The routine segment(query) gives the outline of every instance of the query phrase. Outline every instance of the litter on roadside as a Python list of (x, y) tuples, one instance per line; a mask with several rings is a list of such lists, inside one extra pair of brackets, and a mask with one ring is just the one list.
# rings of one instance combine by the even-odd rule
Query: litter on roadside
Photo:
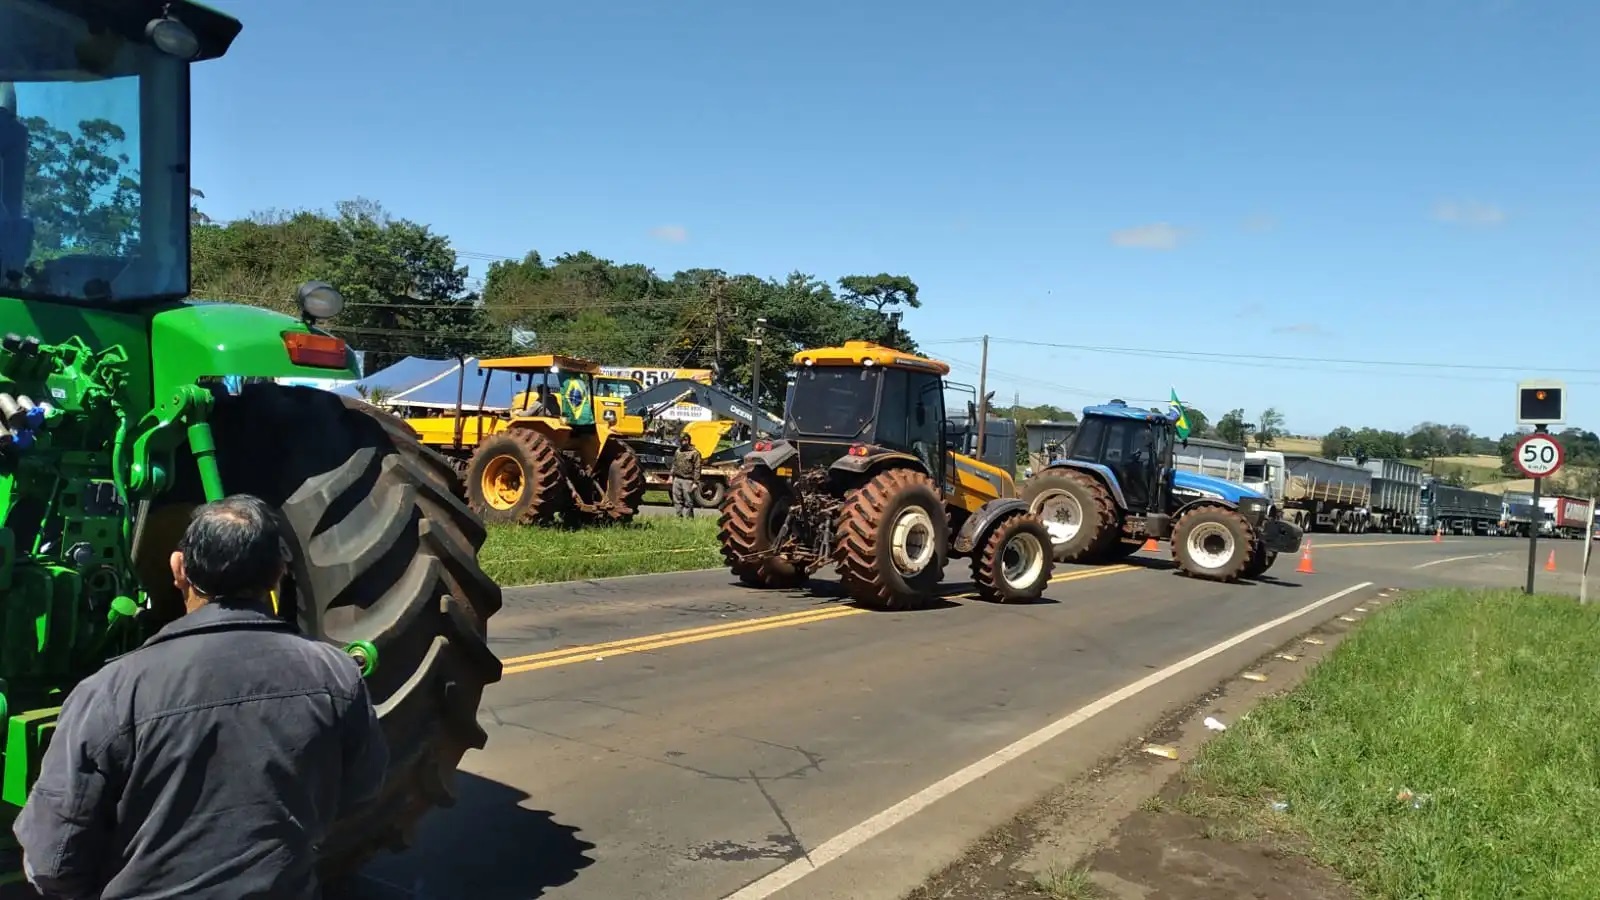
[(1275, 653), (1274, 658), (1291, 662), (1298, 661), (1300, 657), (1294, 654), (1282, 653)]
[(1271, 802), (1271, 808), (1276, 812), (1282, 813), (1288, 811), (1290, 807), (1289, 801), (1277, 800)]
[(1352, 612), (1359, 613), (1365, 613), (1369, 610), (1363, 607), (1355, 607)]
[(1396, 792), (1396, 799), (1401, 802), (1408, 803), (1414, 809), (1419, 809), (1432, 800), (1432, 795), (1424, 793), (1420, 794), (1413, 792), (1408, 788), (1403, 787)]
[(1354, 623), (1359, 620), (1351, 616), (1346, 615), (1342, 615), (1337, 618), (1341, 621)]
[(1257, 682), (1265, 682), (1268, 680), (1266, 675), (1258, 672), (1246, 672), (1240, 676), (1246, 680)]
[(1310, 637), (1302, 639), (1304, 643), (1319, 646), (1325, 645), (1325, 641), (1319, 638)]
[(1144, 753), (1173, 760), (1177, 760), (1179, 757), (1177, 749), (1173, 747), (1165, 745), (1145, 745), (1142, 749)]
[(1214, 717), (1207, 717), (1203, 722), (1204, 726), (1209, 729), (1215, 731), (1225, 731), (1227, 727), (1224, 723)]

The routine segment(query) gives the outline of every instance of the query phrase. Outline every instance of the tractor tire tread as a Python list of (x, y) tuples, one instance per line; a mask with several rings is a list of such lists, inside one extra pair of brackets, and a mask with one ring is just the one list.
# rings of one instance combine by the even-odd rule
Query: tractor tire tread
[(784, 589), (800, 587), (807, 581), (807, 573), (786, 559), (764, 553), (754, 559), (749, 558), (769, 548), (764, 547), (763, 529), (768, 508), (780, 486), (776, 483), (776, 476), (743, 472), (735, 476), (718, 518), (719, 544), (724, 560), (734, 575), (747, 586), (766, 589)]
[[(542, 434), (530, 428), (510, 428), (483, 440), (473, 452), (467, 467), (467, 493), (472, 511), (487, 521), (523, 525), (550, 524), (569, 505), (571, 493), (561, 455), (551, 441)], [(504, 511), (493, 509), (481, 495), (482, 473), (479, 466), (504, 452), (500, 445), (509, 442), (519, 451), (523, 464), (532, 476), (524, 479), (523, 491), (531, 493), (532, 499), (519, 511)]]
[[(1250, 548), (1254, 546), (1256, 541), (1255, 531), (1244, 517), (1234, 510), (1218, 506), (1198, 506), (1186, 512), (1174, 523), (1171, 544), (1171, 554), (1180, 575), (1228, 583), (1238, 582), (1249, 565), (1251, 555)], [(1230, 564), (1215, 574), (1202, 574), (1187, 564), (1185, 555), (1181, 550), (1187, 539), (1189, 530), (1198, 518), (1232, 521), (1242, 533), (1244, 552), (1238, 553)]]
[[(835, 558), (841, 582), (848, 596), (867, 607), (889, 610), (922, 608), (933, 598), (917, 593), (897, 595), (877, 561), (880, 554), (878, 532), (891, 501), (899, 494), (920, 487), (927, 489), (937, 498), (940, 494), (934, 481), (924, 473), (910, 468), (891, 468), (879, 472), (848, 494), (840, 514), (836, 531)], [(937, 514), (945, 515), (941, 504)]]
[[(1007, 603), (1034, 602), (1041, 596), (1051, 577), (1053, 556), (1050, 546), (1048, 530), (1040, 517), (1030, 513), (1018, 513), (1007, 518), (993, 527), (983, 545), (971, 560), (972, 581), (980, 598), (988, 602)], [(1030, 522), (1042, 532), (1044, 560), (1040, 591), (1026, 596), (1014, 596), (1003, 587), (1003, 550), (1009, 533), (1017, 527), (1019, 522)]]

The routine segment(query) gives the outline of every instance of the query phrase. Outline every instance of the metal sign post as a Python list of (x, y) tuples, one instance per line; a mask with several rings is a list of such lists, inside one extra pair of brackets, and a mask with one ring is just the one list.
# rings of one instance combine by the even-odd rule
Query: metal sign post
[(1588, 520), (1586, 529), (1582, 568), (1580, 578), (1580, 604), (1587, 604), (1587, 573), (1593, 545), (1595, 525), (1596, 503), (1596, 498), (1592, 497), (1589, 506)]
[(1539, 527), (1543, 521), (1540, 506), (1543, 479), (1560, 470), (1564, 457), (1561, 445), (1548, 433), (1546, 424), (1538, 424), (1534, 433), (1525, 436), (1517, 444), (1513, 455), (1514, 463), (1523, 474), (1533, 480), (1533, 521), (1530, 526), (1528, 567), (1525, 594), (1532, 595), (1534, 591)]

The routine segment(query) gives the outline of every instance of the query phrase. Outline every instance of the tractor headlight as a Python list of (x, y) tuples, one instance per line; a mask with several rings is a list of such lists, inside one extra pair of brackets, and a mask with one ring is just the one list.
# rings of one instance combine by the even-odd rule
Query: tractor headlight
[(151, 20), (145, 27), (145, 34), (150, 43), (163, 53), (181, 60), (192, 61), (200, 54), (200, 46), (198, 38), (188, 27), (178, 20), (164, 17)]
[(1264, 498), (1242, 498), (1238, 504), (1239, 512), (1253, 523), (1260, 523), (1267, 513), (1268, 501)]
[(325, 282), (311, 281), (303, 284), (297, 289), (297, 302), (302, 312), (303, 317), (309, 320), (324, 320), (336, 316), (343, 310), (345, 303), (343, 296), (332, 286)]

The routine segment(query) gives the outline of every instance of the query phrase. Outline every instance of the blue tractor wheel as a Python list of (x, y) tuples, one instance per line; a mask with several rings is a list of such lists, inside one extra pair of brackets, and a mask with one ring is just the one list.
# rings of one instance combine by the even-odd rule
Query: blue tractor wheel
[(1114, 546), (1120, 538), (1120, 520), (1114, 500), (1104, 484), (1087, 474), (1069, 470), (1048, 470), (1027, 480), (1021, 491), (1021, 499), (1029, 504), (1030, 512), (1040, 518), (1051, 535), (1055, 561), (1062, 563), (1101, 563), (1112, 556)]

